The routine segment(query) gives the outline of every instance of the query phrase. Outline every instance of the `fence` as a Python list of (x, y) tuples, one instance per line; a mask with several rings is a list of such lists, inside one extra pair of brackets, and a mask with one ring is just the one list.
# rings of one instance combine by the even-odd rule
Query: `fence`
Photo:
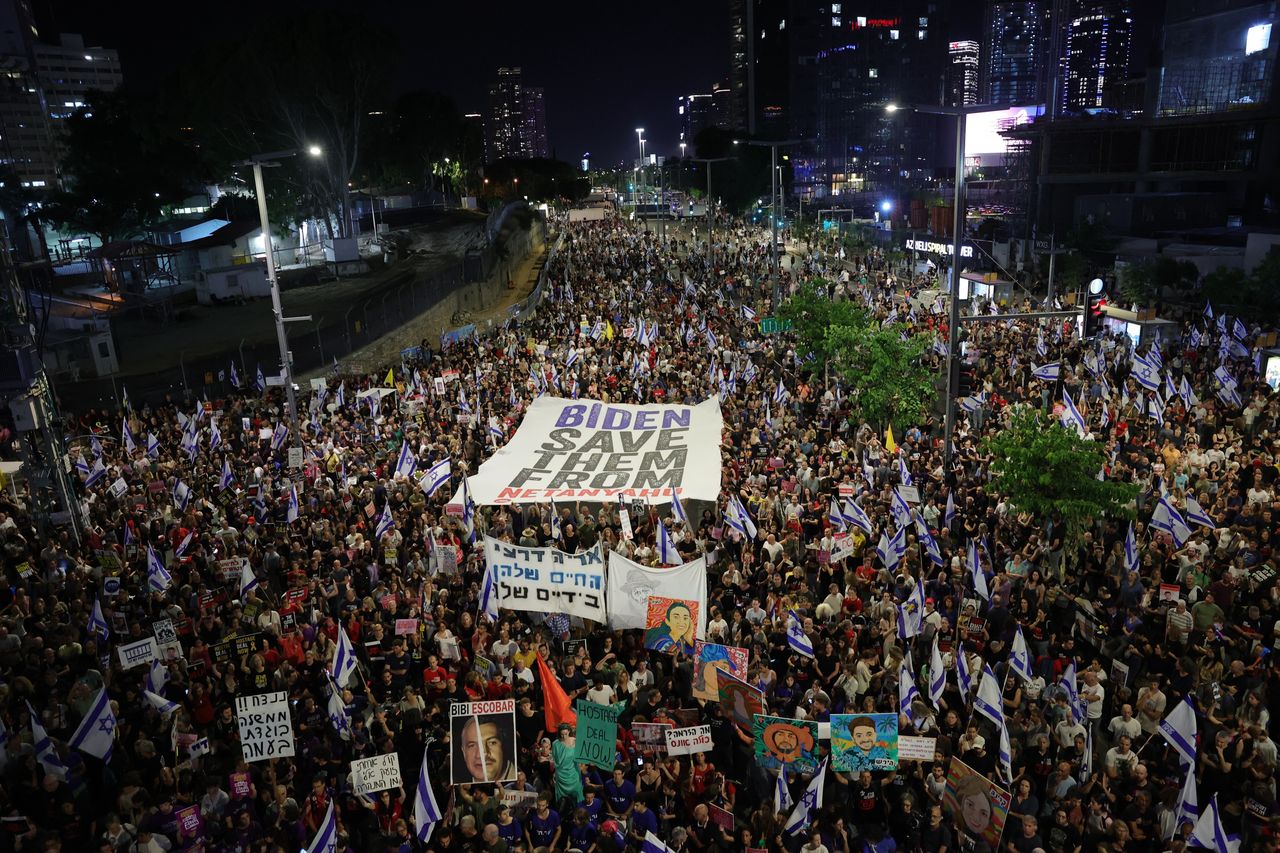
[[(531, 231), (520, 231), (500, 247), (489, 245), (482, 253), (479, 281), (467, 282), (462, 261), (428, 277), (406, 266), (401, 273), (390, 276), (376, 291), (346, 307), (341, 315), (315, 317), (312, 324), (290, 323), (287, 328), (295, 378), (324, 367), (389, 334), (451, 299), (457, 311), (478, 310), (484, 301), (483, 285), (503, 264), (514, 264), (528, 252), (531, 244)], [(185, 352), (178, 352), (178, 363), (148, 374), (103, 377), (75, 382), (60, 382), (57, 389), (62, 407), (72, 411), (118, 405), (125, 385), (134, 405), (171, 395), (192, 399), (207, 395), (211, 399), (233, 390), (229, 369), (234, 362), (241, 384), (251, 384), (260, 365), (265, 376), (278, 372), (279, 350), (274, 338), (248, 343), (229, 332), (224, 350), (189, 357)], [(505, 280), (492, 291), (505, 290)], [(539, 219), (531, 227), (546, 227)], [(541, 293), (542, 278), (534, 294)]]

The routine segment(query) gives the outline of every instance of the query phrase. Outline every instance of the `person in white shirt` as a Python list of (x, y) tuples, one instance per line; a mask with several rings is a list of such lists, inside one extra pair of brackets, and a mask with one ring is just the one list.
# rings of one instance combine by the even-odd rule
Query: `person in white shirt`
[(711, 617), (707, 622), (706, 628), (708, 636), (724, 639), (728, 637), (728, 625), (721, 614), (718, 608), (712, 608)]
[(1087, 716), (1088, 722), (1092, 726), (1100, 720), (1105, 694), (1105, 688), (1100, 684), (1096, 673), (1086, 670), (1083, 674), (1084, 683), (1080, 688), (1080, 696), (1087, 704)]
[(1120, 736), (1118, 745), (1108, 750), (1104, 758), (1104, 767), (1108, 777), (1114, 779), (1120, 776), (1128, 776), (1138, 764), (1138, 757), (1131, 747), (1131, 739), (1127, 736)]
[(1132, 706), (1127, 703), (1122, 706), (1120, 714), (1112, 718), (1108, 725), (1108, 731), (1114, 739), (1118, 742), (1121, 737), (1126, 737), (1131, 741), (1141, 736), (1141, 725), (1134, 715)]
[(597, 673), (592, 676), (593, 685), (587, 692), (587, 699), (592, 702), (602, 705), (611, 705), (616, 697), (616, 692), (613, 687), (604, 681), (600, 674)]

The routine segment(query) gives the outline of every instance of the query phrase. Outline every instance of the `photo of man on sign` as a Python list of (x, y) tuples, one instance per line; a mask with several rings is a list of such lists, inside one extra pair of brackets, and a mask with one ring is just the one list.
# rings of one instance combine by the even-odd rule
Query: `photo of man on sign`
[(509, 700), (498, 702), (454, 703), (451, 708), (451, 771), (453, 784), (465, 784), (514, 781), (517, 775), (514, 712), (514, 703)]

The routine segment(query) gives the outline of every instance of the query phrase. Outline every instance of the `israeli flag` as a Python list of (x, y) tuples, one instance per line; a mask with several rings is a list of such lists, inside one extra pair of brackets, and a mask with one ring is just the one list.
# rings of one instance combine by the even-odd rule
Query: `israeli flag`
[(896, 566), (898, 559), (895, 551), (891, 546), (889, 539), (886, 532), (882, 530), (879, 540), (875, 548), (876, 554), (885, 568), (891, 570)]
[(1032, 365), (1032, 373), (1033, 377), (1039, 380), (1049, 382), (1057, 381), (1060, 375), (1060, 362), (1053, 362), (1039, 366)]
[(1200, 812), (1194, 765), (1189, 765), (1186, 770), (1186, 779), (1180, 795), (1176, 811), (1173, 832), (1170, 838), (1181, 835), (1182, 826), (1188, 824), (1194, 826), (1198, 823)]
[(158, 455), (159, 447), (159, 440), (150, 432), (148, 432), (146, 440), (146, 455), (151, 458), (155, 459)]
[(149, 543), (147, 549), (147, 576), (149, 589), (153, 592), (164, 592), (172, 583), (172, 577)]
[(178, 709), (178, 704), (159, 695), (148, 690), (144, 692), (144, 697), (151, 706), (163, 716), (166, 717)]
[(1233, 408), (1242, 408), (1243, 404), (1241, 399), (1235, 388), (1230, 386), (1224, 386), (1218, 390), (1217, 395), (1224, 403)]
[(195, 531), (193, 527), (186, 535), (175, 548), (175, 556), (181, 558), (185, 555), (194, 537)]
[(84, 484), (87, 489), (105, 478), (107, 474), (107, 469), (101, 458), (96, 458), (90, 470), (87, 478)]
[(260, 365), (258, 365), (253, 386), (256, 391), (261, 392), (265, 390), (266, 386), (265, 379)]
[(1069, 709), (1077, 722), (1084, 722), (1087, 718), (1087, 704), (1079, 695), (1075, 662), (1070, 662), (1064, 671), (1060, 681), (1060, 686), (1067, 695)]
[(417, 459), (406, 439), (403, 443), (397, 462), (395, 470), (395, 475), (407, 478), (411, 478), (417, 469)]
[(1034, 678), (1030, 652), (1022, 631), (1021, 624), (1018, 624), (1011, 648), (1008, 664), (1011, 671), (1026, 681), (1030, 682)]
[(1200, 815), (1194, 827), (1189, 840), (1189, 846), (1204, 848), (1220, 853), (1238, 853), (1241, 843), (1238, 837), (1228, 835), (1221, 821), (1218, 803), (1218, 794), (1214, 793), (1207, 807)]
[(338, 841), (333, 799), (330, 798), (329, 805), (314, 837), (306, 849), (310, 853), (337, 853), (338, 847)]
[(281, 423), (278, 422), (272, 433), (271, 442), (271, 446), (274, 451), (278, 451), (283, 445), (288, 435), (288, 428)]
[(231, 383), (234, 388), (239, 389), (241, 385), (240, 381), (234, 360), (230, 361), (230, 370), (229, 374)]
[(437, 803), (433, 787), (429, 777), (429, 749), (425, 747), (415, 794), (414, 807), (414, 821), (416, 838), (424, 845), (428, 843), (433, 832), (435, 825), (443, 820), (443, 815)]
[(758, 532), (756, 526), (736, 495), (731, 495), (726, 509), (725, 520), (728, 525), (746, 538), (753, 540), (757, 537)]
[(1191, 534), (1191, 530), (1179, 512), (1172, 504), (1166, 495), (1160, 499), (1153, 514), (1151, 522), (1153, 526), (1170, 534), (1179, 548), (1184, 544)]
[(375, 540), (379, 540), (395, 526), (389, 510), (389, 502), (384, 507), (376, 522), (375, 531)]
[(704, 332), (706, 341), (709, 349), (712, 351), (718, 350), (718, 340), (713, 331), (708, 327)]
[(451, 462), (449, 458), (444, 458), (431, 467), (419, 481), (421, 487), (428, 497), (433, 497), (437, 491), (449, 482), (451, 477)]
[(1194, 496), (1188, 493), (1185, 497), (1185, 501), (1187, 512), (1186, 521), (1190, 523), (1205, 527), (1211, 530), (1216, 530), (1216, 524), (1212, 518), (1206, 514)]
[(934, 564), (940, 567), (946, 565), (936, 540), (918, 513), (913, 513), (919, 540), (925, 547), (927, 555)]
[(973, 704), (974, 710), (985, 716), (998, 727), (1004, 724), (1004, 718), (1000, 686), (989, 666), (984, 665)]
[(68, 779), (68, 769), (59, 756), (55, 747), (44, 728), (40, 717), (28, 701), (27, 703), (32, 731), (32, 739), (38, 763), (43, 767), (46, 773), (64, 782)]
[(215, 420), (211, 420), (210, 433), (210, 452), (216, 451), (222, 444), (222, 435)]
[(487, 563), (483, 578), (479, 604), (479, 612), (489, 618), (490, 622), (494, 624), (498, 621), (498, 591), (496, 573), (496, 567)]
[(100, 691), (69, 742), (69, 746), (109, 763), (113, 748), (116, 719), (111, 707), (107, 692), (104, 686)]
[(802, 796), (784, 825), (783, 829), (784, 835), (793, 835), (805, 830), (809, 829), (822, 807), (825, 783), (825, 773), (829, 759), (824, 758)]
[(1173, 709), (1159, 725), (1159, 731), (1164, 738), (1180, 755), (1184, 764), (1194, 764), (1196, 756), (1198, 725), (1195, 710), (1186, 697)]
[(136, 443), (128, 422), (128, 416), (122, 417), (122, 442), (128, 454), (132, 455), (136, 450)]
[[(1011, 746), (1006, 724), (1003, 719), (999, 725), (998, 757), (1003, 771), (1004, 780), (1008, 783), (1013, 779), (1011, 760)], [(1092, 761), (1092, 745), (1087, 748), (1085, 760)], [(1091, 730), (1086, 728), (1086, 738), (1091, 738)]]
[(240, 598), (242, 599), (251, 591), (259, 587), (260, 582), (247, 560), (242, 560), (240, 578)]
[(576, 349), (571, 347), (567, 356), (565, 366), (565, 370), (566, 372), (579, 360), (580, 354)]
[(1139, 355), (1134, 355), (1131, 375), (1145, 390), (1154, 391), (1160, 387), (1159, 368), (1155, 364)]
[(912, 479), (908, 469), (904, 455), (900, 454), (898, 460), (900, 481), (903, 486), (912, 486)]
[(87, 623), (87, 630), (89, 634), (95, 635), (104, 643), (109, 641), (110, 637), (110, 629), (106, 622), (101, 608), (100, 601), (95, 598), (94, 604)]
[(1088, 432), (1085, 420), (1064, 387), (1062, 399), (1065, 407), (1060, 416), (1063, 425), (1074, 429), (1081, 438), (1085, 437)]
[(476, 539), (476, 531), (475, 522), (476, 506), (471, 497), (468, 478), (464, 472), (460, 493), (463, 507), (462, 522), (468, 534), (469, 542), (474, 543)]
[(773, 404), (782, 404), (786, 398), (788, 392), (785, 388), (782, 380), (779, 379), (772, 398)]
[(828, 512), (827, 521), (832, 527), (836, 527), (843, 531), (845, 530), (845, 521), (841, 510), (839, 504), (835, 498), (832, 497)]
[(224, 490), (230, 487), (235, 480), (229, 461), (229, 457), (224, 457), (224, 462), (219, 480), (219, 490)]
[(952, 528), (956, 515), (956, 511), (954, 499), (954, 492), (949, 489), (943, 517), (944, 525), (948, 529)]
[(1130, 571), (1136, 570), (1139, 560), (1134, 524), (1131, 522), (1129, 526), (1124, 544), (1124, 549), (1126, 569)]
[(956, 650), (954, 655), (957, 674), (957, 681), (963, 696), (968, 697), (972, 689), (974, 680), (969, 667), (969, 662), (961, 644), (957, 643)]
[(897, 527), (901, 528), (910, 525), (912, 521), (912, 512), (910, 506), (900, 493), (895, 488), (891, 501), (891, 511)]
[(662, 521), (658, 519), (658, 552), (659, 562), (663, 565), (681, 565), (683, 562), (669, 533)]
[(690, 521), (681, 502), (673, 490), (671, 501), (672, 516), (675, 522), (682, 524), (687, 528), (691, 528)]
[(935, 708), (941, 709), (940, 703), (946, 688), (946, 673), (936, 633), (932, 643), (929, 676), (929, 688), (930, 700)]
[(326, 710), (328, 717), (336, 732), (342, 740), (350, 741), (351, 737), (352, 721), (346, 705), (342, 698), (341, 691), (334, 682), (332, 678), (326, 678), (327, 684), (326, 688), (328, 695)]
[(898, 635), (900, 639), (907, 640), (919, 635), (923, 629), (924, 604), (923, 583), (917, 582), (903, 605), (897, 607), (898, 625)]
[(161, 694), (166, 686), (170, 683), (172, 677), (168, 666), (159, 660), (152, 659), (145, 677), (145, 689), (157, 694)]
[(861, 507), (850, 498), (846, 498), (843, 503), (842, 510), (842, 514), (844, 521), (862, 530), (869, 536), (873, 534), (872, 524), (869, 518)]
[(786, 629), (788, 643), (793, 651), (810, 658), (814, 657), (812, 643), (804, 631), (802, 622), (793, 610), (789, 610)]
[(291, 486), (286, 511), (286, 522), (291, 524), (299, 519), (300, 509), (296, 486)]
[(341, 687), (347, 687), (352, 674), (357, 668), (357, 661), (354, 648), (342, 625), (340, 625), (337, 643), (331, 669), (332, 679)]
[(1042, 358), (1047, 357), (1048, 353), (1048, 349), (1041, 330), (1037, 330), (1036, 352), (1038, 356)]
[(1244, 341), (1248, 336), (1248, 330), (1244, 325), (1239, 318), (1235, 318), (1232, 329), (1232, 333), (1235, 338), (1240, 341)]
[(900, 714), (905, 716), (914, 723), (915, 717), (912, 711), (912, 703), (919, 698), (919, 692), (915, 682), (914, 675), (908, 656), (901, 661), (899, 669), (899, 703), (898, 710)]
[(750, 322), (755, 322), (757, 319), (757, 312), (748, 305), (742, 303), (741, 308), (742, 318)]

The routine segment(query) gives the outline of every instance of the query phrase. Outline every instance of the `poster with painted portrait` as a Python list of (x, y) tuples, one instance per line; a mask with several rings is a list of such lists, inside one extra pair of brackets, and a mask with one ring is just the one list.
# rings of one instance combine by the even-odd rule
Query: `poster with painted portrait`
[(874, 771), (895, 770), (899, 765), (898, 746), (898, 715), (894, 713), (876, 714), (831, 714), (831, 765), (834, 770), (858, 773), (864, 770)]
[(764, 696), (762, 692), (727, 672), (721, 672), (717, 674), (718, 684), (718, 699), (724, 709), (735, 723), (746, 730), (752, 729), (755, 716), (765, 712)]
[(969, 835), (982, 838), (994, 849), (998, 849), (1007, 818), (1011, 801), (1011, 793), (954, 756), (950, 763), (947, 776), (947, 785), (943, 795), (942, 808), (948, 814), (958, 819), (959, 826)]
[(694, 697), (708, 701), (719, 701), (720, 674), (726, 673), (740, 679), (745, 679), (747, 674), (749, 654), (747, 649), (719, 644), (695, 641), (695, 653), (694, 676), (692, 691)]
[(690, 657), (694, 656), (698, 619), (699, 601), (676, 599), (650, 595), (648, 599), (646, 616), (644, 646), (648, 649), (666, 654), (682, 653)]
[(755, 715), (754, 720), (755, 754), (758, 765), (767, 770), (777, 770), (784, 767), (789, 771), (795, 773), (813, 772), (818, 768), (818, 722), (762, 715)]

